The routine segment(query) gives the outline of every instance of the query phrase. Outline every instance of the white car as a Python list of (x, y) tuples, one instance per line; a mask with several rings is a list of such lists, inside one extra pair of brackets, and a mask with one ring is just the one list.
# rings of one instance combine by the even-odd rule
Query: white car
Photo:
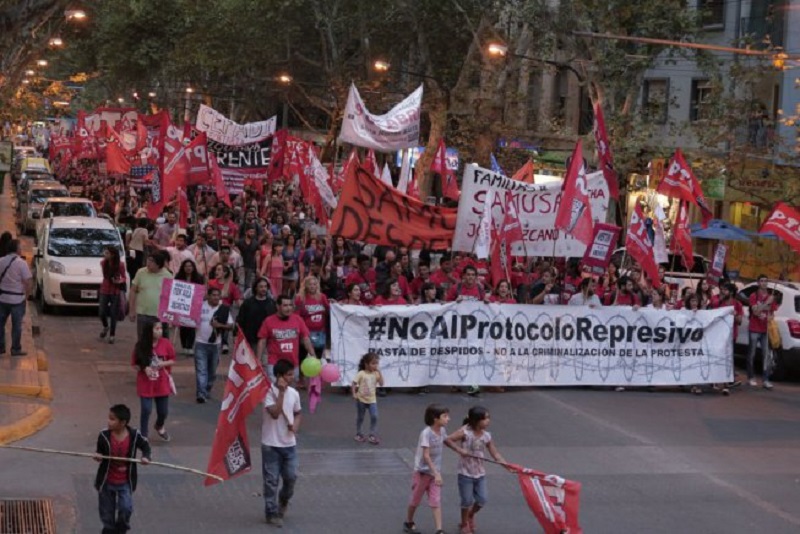
[(36, 223), (36, 238), (40, 235), (41, 229), (49, 223), (49, 219), (55, 217), (98, 217), (92, 201), (86, 198), (64, 197), (51, 197), (46, 200), (42, 209), (41, 216)]
[[(778, 306), (774, 317), (781, 335), (781, 348), (774, 351), (774, 364), (773, 377), (777, 379), (785, 378), (790, 372), (800, 370), (800, 287), (792, 283), (788, 282), (770, 280), (768, 284), (769, 292), (775, 295)], [(740, 352), (746, 356), (749, 348), (749, 336), (748, 332), (749, 314), (749, 298), (758, 288), (758, 282), (753, 282), (744, 286), (739, 292), (737, 296), (744, 308), (744, 317), (737, 334), (736, 345)], [(760, 347), (756, 354), (761, 354)], [(756, 371), (761, 368), (757, 364)]]
[(37, 181), (30, 184), (28, 191), (20, 206), (21, 225), (24, 233), (34, 233), (37, 228), (37, 222), (41, 218), (44, 205), (48, 199), (55, 197), (63, 197), (70, 196), (65, 186), (56, 181)]
[(98, 306), (99, 290), (103, 278), (100, 264), (105, 249), (109, 246), (116, 247), (120, 252), (120, 260), (124, 263), (123, 241), (116, 227), (107, 219), (96, 217), (53, 217), (43, 228), (34, 251), (34, 275), (36, 282), (36, 295), (40, 302), (42, 312), (46, 313), (54, 306)]

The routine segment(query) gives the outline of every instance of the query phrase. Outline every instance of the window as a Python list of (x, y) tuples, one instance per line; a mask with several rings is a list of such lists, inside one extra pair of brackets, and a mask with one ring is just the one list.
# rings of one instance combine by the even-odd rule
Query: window
[(643, 89), (642, 108), (643, 114), (646, 120), (656, 124), (666, 124), (668, 118), (669, 96), (669, 79), (648, 79), (644, 81)]
[(706, 80), (692, 80), (691, 91), (690, 114), (690, 121), (698, 121), (710, 118), (710, 108), (712, 92), (712, 86), (710, 81)]
[(106, 229), (72, 228), (51, 229), (48, 245), (48, 254), (55, 257), (102, 257), (104, 249), (109, 246), (114, 246), (121, 250), (121, 243), (116, 230)]
[(725, 13), (725, 8), (726, 0), (698, 0), (697, 7), (700, 14), (701, 22), (704, 29), (724, 29)]

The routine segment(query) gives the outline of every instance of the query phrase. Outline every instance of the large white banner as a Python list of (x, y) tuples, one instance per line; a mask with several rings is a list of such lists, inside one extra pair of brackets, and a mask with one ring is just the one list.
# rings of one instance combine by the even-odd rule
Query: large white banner
[(275, 134), (277, 120), (275, 116), (263, 121), (239, 124), (206, 105), (201, 104), (197, 116), (196, 129), (207, 134), (209, 140), (226, 145), (243, 145), (257, 143)]
[(341, 132), (339, 137), (340, 141), (363, 147), (385, 152), (391, 152), (402, 149), (419, 146), (420, 114), (423, 91), (422, 85), (384, 115), (374, 115), (368, 111), (355, 85), (351, 84), (345, 110)]
[(371, 350), (381, 355), (380, 368), (388, 387), (415, 387), (427, 385), (656, 386), (730, 382), (733, 377), (732, 308), (694, 312), (612, 307), (593, 309), (586, 307), (496, 304), (462, 303), (372, 307), (333, 304), (332, 309), (332, 357), (342, 372), (342, 383), (350, 384), (356, 373), (359, 359)]
[[(506, 191), (511, 191), (522, 228), (524, 240), (512, 243), (512, 253), (519, 256), (574, 257), (583, 257), (587, 245), (554, 228), (558, 204), (560, 200), (561, 180), (538, 185), (524, 183), (470, 163), (465, 169), (462, 184), (462, 193), (459, 203), (458, 216), (452, 249), (456, 251), (472, 252), (478, 233), (485, 198), (489, 190), (494, 191), (493, 217), (496, 222), (502, 220)], [(600, 171), (587, 175), (591, 204), (592, 216), (595, 221), (605, 222), (609, 201), (608, 186)]]

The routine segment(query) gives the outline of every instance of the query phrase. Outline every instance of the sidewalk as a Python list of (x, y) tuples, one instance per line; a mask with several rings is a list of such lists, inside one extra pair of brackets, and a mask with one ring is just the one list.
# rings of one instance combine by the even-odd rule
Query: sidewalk
[[(0, 356), (0, 445), (24, 438), (40, 430), (49, 424), (52, 419), (52, 414), (49, 402), (52, 397), (47, 361), (44, 353), (36, 348), (34, 343), (32, 317), (36, 312), (34, 303), (29, 301), (27, 312), (23, 320), (22, 347), (28, 354), (22, 357), (13, 357), (8, 353)], [(12, 187), (9, 178), (0, 197), (0, 232), (9, 231), (17, 235), (14, 219)], [(7, 343), (10, 348), (10, 317), (6, 329)], [(23, 242), (23, 254), (29, 257), (31, 252)]]

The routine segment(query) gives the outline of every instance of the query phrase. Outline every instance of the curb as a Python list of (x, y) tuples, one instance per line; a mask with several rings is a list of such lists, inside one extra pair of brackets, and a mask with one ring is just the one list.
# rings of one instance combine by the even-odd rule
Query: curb
[(2, 445), (23, 439), (45, 428), (52, 420), (52, 412), (49, 406), (40, 406), (36, 411), (14, 423), (9, 425), (0, 426), (0, 445)]

